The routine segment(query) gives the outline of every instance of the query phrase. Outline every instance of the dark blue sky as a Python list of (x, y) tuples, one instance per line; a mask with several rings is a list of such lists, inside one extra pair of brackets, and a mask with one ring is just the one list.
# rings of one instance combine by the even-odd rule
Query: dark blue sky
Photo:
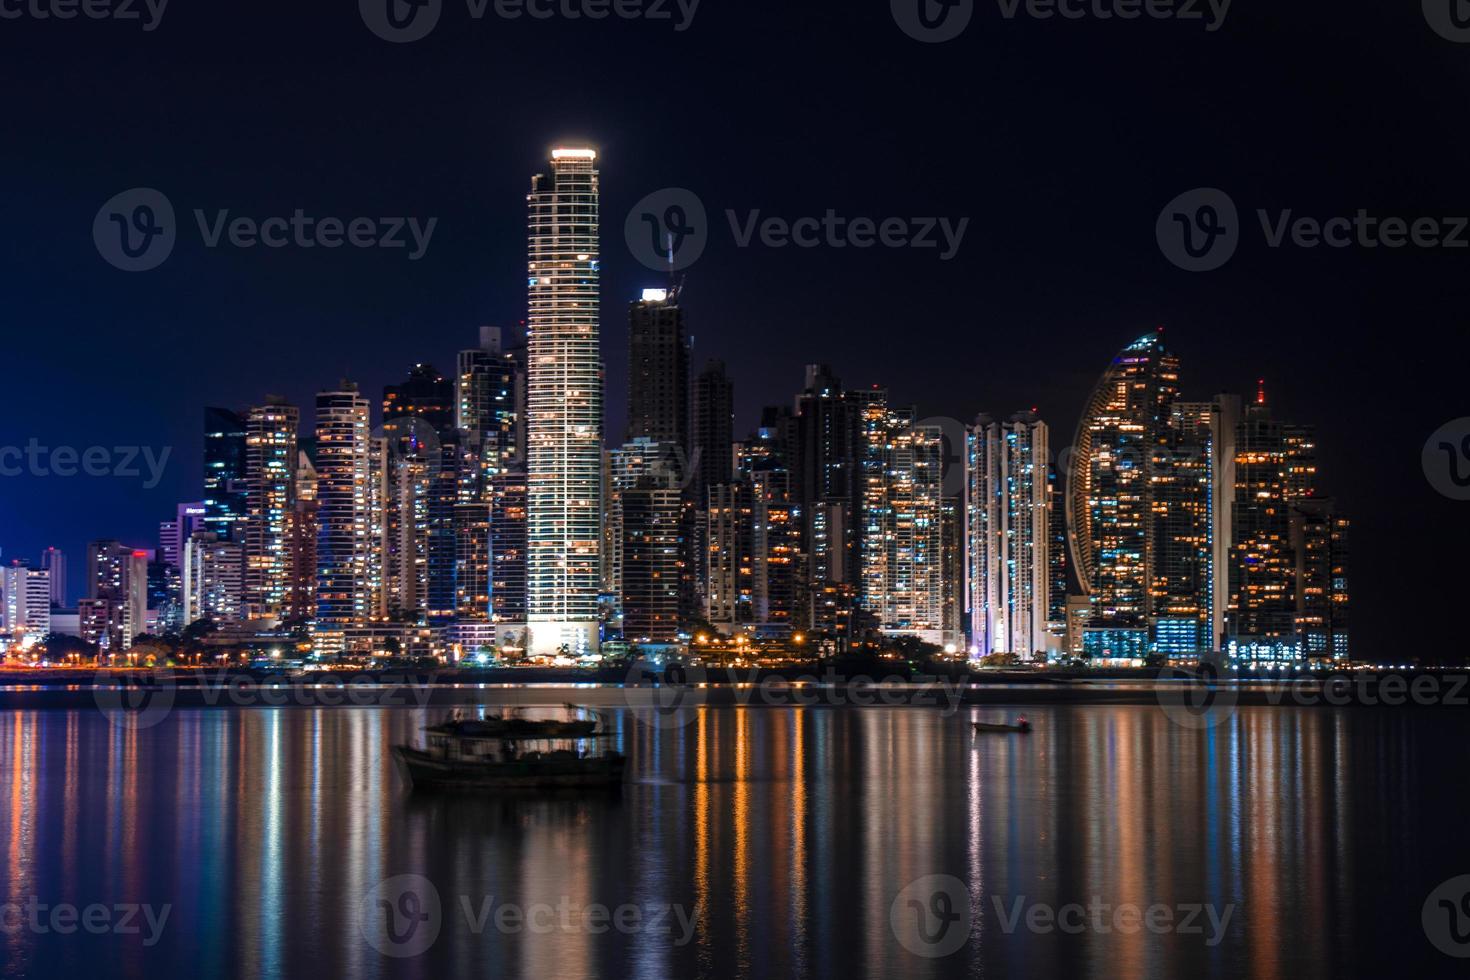
[[(1470, 49), (1433, 34), (1416, 5), (1235, 4), (1219, 32), (1181, 21), (1005, 20), (995, 3), (979, 3), (966, 34), (947, 45), (918, 44), (896, 28), (886, 0), (820, 5), (704, 0), (687, 32), (660, 21), (475, 21), (453, 0), (432, 36), (413, 44), (390, 45), (367, 31), (355, 5), (172, 0), (157, 30), (111, 21), (0, 20), (1, 363), (6, 387), (0, 445), (171, 446), (170, 468), (153, 491), (135, 479), (0, 477), (0, 544), (7, 559), (60, 545), (79, 571), (86, 539), (111, 535), (148, 547), (176, 501), (198, 497), (202, 406), (244, 406), (272, 391), (309, 405), (313, 392), (349, 375), (373, 396), (421, 359), (447, 369), (480, 323), (516, 324), (524, 315), (524, 196), (551, 143), (582, 138), (602, 148), (608, 432), (622, 430), (626, 301), (661, 277), (638, 266), (623, 242), (623, 219), (642, 196), (669, 185), (694, 189), (715, 219), (710, 247), (688, 274), (686, 300), (698, 358), (723, 356), (735, 377), (742, 430), (764, 403), (789, 400), (808, 361), (829, 360), (851, 385), (881, 382), (931, 416), (1038, 407), (1065, 447), (1086, 391), (1117, 348), (1160, 322), (1182, 357), (1186, 395), (1249, 390), (1263, 376), (1283, 414), (1321, 427), (1322, 483), (1354, 517), (1354, 628), (1360, 651), (1381, 655), (1433, 638), (1465, 587), (1466, 510), (1433, 491), (1421, 471), (1420, 447), (1438, 425), (1466, 414), (1468, 250), (1267, 248), (1255, 208), (1326, 218), (1363, 208), (1388, 217), (1465, 215)], [(195, 208), (263, 219), (273, 215), (438, 217), (427, 256), (410, 263), (402, 250), (205, 249), (192, 219)], [(797, 218), (833, 210), (850, 217), (970, 217), (959, 257), (942, 263), (933, 251), (736, 248), (724, 210)], [(1244, 216), (1244, 243), (1224, 269), (1195, 275), (1171, 266), (1155, 244), (1154, 219), (1173, 196), (1200, 185), (1226, 189)], [(126, 275), (99, 258), (90, 230), (103, 201), (139, 185), (163, 190), (180, 215), (180, 243), (158, 270)]]

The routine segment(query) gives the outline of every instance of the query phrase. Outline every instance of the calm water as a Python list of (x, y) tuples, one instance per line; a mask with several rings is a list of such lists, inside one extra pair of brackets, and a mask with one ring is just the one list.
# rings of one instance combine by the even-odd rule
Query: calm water
[[(1464, 806), (1470, 726), (1448, 711), (1245, 709), (1215, 731), (1179, 729), (1158, 708), (1073, 706), (1030, 711), (1038, 731), (1028, 738), (971, 735), (967, 721), (995, 710), (870, 709), (704, 708), (688, 727), (657, 731), (617, 715), (633, 778), (619, 798), (525, 801), (424, 798), (407, 795), (388, 761), (390, 744), (415, 737), (428, 716), (418, 709), (178, 709), (154, 729), (120, 730), (95, 710), (0, 714), (0, 870), (9, 902), (108, 906), (136, 903), (170, 911), (158, 930), (137, 912), (138, 934), (57, 934), (41, 912), (42, 932), (8, 911), (0, 941), (0, 971), (8, 976), (571, 977), (1043, 977), (1306, 977), (1452, 975), (1465, 965), (1433, 950), (1421, 925), (1421, 906), (1436, 884), (1470, 869)], [(1028, 930), (1030, 909), (1071, 903), (1170, 907), (1176, 922), (1197, 904), (1229, 917), (1218, 930), (1201, 911), (1197, 933), (1114, 929), (1111, 911), (1076, 933)], [(953, 954), (934, 959), (911, 952), (920, 915), (960, 915), (931, 885), (906, 886), (931, 874), (956, 878), (969, 893), (968, 935)], [(402, 936), (418, 916), (427, 950), (410, 958), (383, 955), (384, 899)], [(432, 936), (426, 897), (378, 884), (404, 874), (427, 878), (440, 901)], [(592, 904), (629, 907), (619, 929), (580, 916)], [(540, 914), (534, 933), (506, 915)]]

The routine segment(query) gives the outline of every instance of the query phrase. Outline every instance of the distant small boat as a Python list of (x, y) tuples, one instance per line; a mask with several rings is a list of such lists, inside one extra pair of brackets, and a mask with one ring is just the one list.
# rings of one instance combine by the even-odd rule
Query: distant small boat
[(971, 722), (974, 733), (1019, 733), (1024, 734), (1032, 732), (1032, 727), (1028, 720), (1023, 716), (1013, 724), (978, 722)]
[(427, 728), (428, 749), (396, 744), (392, 750), (396, 767), (415, 790), (487, 792), (496, 791), (576, 789), (610, 789), (622, 785), (627, 758), (614, 750), (601, 750), (597, 740), (607, 737), (596, 732), (597, 721), (506, 718), (497, 716), (484, 719), (452, 719)]

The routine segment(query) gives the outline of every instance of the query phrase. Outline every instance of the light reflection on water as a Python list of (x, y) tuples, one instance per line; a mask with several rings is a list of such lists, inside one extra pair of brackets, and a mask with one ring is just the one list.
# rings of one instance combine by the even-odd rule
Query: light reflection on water
[[(1068, 706), (1031, 709), (1032, 736), (972, 735), (969, 710), (704, 708), (684, 728), (656, 731), (613, 713), (633, 774), (622, 795), (538, 800), (416, 797), (404, 792), (387, 753), (443, 709), (317, 709), (177, 710), (154, 729), (116, 729), (97, 711), (12, 712), (0, 722), (0, 778), (8, 790), (0, 846), (7, 901), (171, 905), (161, 942), (146, 948), (138, 936), (0, 932), (0, 972), (12, 976), (496, 976), (519, 977), (954, 976), (1257, 977), (1373, 975), (1421, 964), (1435, 976), (1453, 964), (1428, 947), (1419, 924), (1421, 902), (1437, 882), (1470, 871), (1470, 847), (1460, 842), (1467, 732), (1457, 714), (1426, 711), (1243, 708), (1224, 726), (1200, 732), (1175, 727), (1157, 707)], [(1007, 931), (995, 904), (1092, 902), (1234, 906), (1223, 941), (1211, 947), (1203, 936)], [(693, 941), (679, 946), (669, 934), (473, 930), (464, 912), (491, 897), (498, 904), (681, 906), (698, 917)], [(896, 942), (889, 908), (904, 885), (927, 874), (951, 874), (968, 885), (974, 905), (969, 943), (946, 959), (921, 959)], [(384, 958), (358, 928), (361, 903), (379, 881), (408, 872), (428, 877), (443, 900), (443, 926), (431, 949), (413, 960)]]

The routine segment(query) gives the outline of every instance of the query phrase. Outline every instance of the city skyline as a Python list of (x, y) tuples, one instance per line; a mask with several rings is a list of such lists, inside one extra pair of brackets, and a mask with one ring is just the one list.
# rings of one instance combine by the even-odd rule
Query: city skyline
[[(404, 382), (385, 385), (380, 428), (354, 380), (317, 391), (313, 419), (276, 394), (242, 412), (205, 408), (203, 504), (179, 504), (176, 520), (160, 524), (159, 579), (147, 574), (156, 632), (176, 632), (215, 608), (238, 607), (241, 622), (310, 626), (316, 656), (386, 641), (392, 623), (433, 631), (433, 649), (488, 650), (514, 641), (534, 656), (593, 654), (603, 638), (668, 645), (689, 638), (680, 625), (707, 620), (724, 633), (824, 637), (841, 647), (865, 634), (917, 637), (941, 650), (1055, 660), (1084, 655), (1098, 662), (1227, 652), (1265, 661), (1347, 660), (1347, 523), (1317, 491), (1314, 429), (1270, 422), (1263, 379), (1248, 410), (1237, 395), (1202, 403), (1181, 400), (1180, 357), (1166, 347), (1162, 326), (1123, 348), (1095, 385), (1068, 450), (1051, 452), (1048, 427), (1036, 412), (1014, 414), (1004, 430), (982, 413), (973, 427), (893, 403), (886, 386), (848, 387), (827, 363), (806, 364), (806, 387), (785, 406), (767, 405), (747, 438), (734, 420), (734, 383), (715, 359), (693, 378), (682, 284), (646, 288), (629, 303), (627, 440), (619, 449), (608, 435), (601, 322), (600, 159), (594, 147), (553, 147), (548, 175), (535, 175), (528, 200), (528, 308), (524, 346), (495, 326), (480, 326), (478, 347), (459, 350), (451, 377), (419, 360)], [(115, 650), (146, 630), (140, 608), (90, 584), (77, 628)], [(196, 598), (195, 589), (219, 588), (224, 537), (244, 546), (239, 599)], [(524, 507), (507, 511), (506, 490), (524, 480)], [(791, 528), (790, 541), (773, 536), (772, 513)], [(1278, 504), (1255, 507), (1263, 487)]]

